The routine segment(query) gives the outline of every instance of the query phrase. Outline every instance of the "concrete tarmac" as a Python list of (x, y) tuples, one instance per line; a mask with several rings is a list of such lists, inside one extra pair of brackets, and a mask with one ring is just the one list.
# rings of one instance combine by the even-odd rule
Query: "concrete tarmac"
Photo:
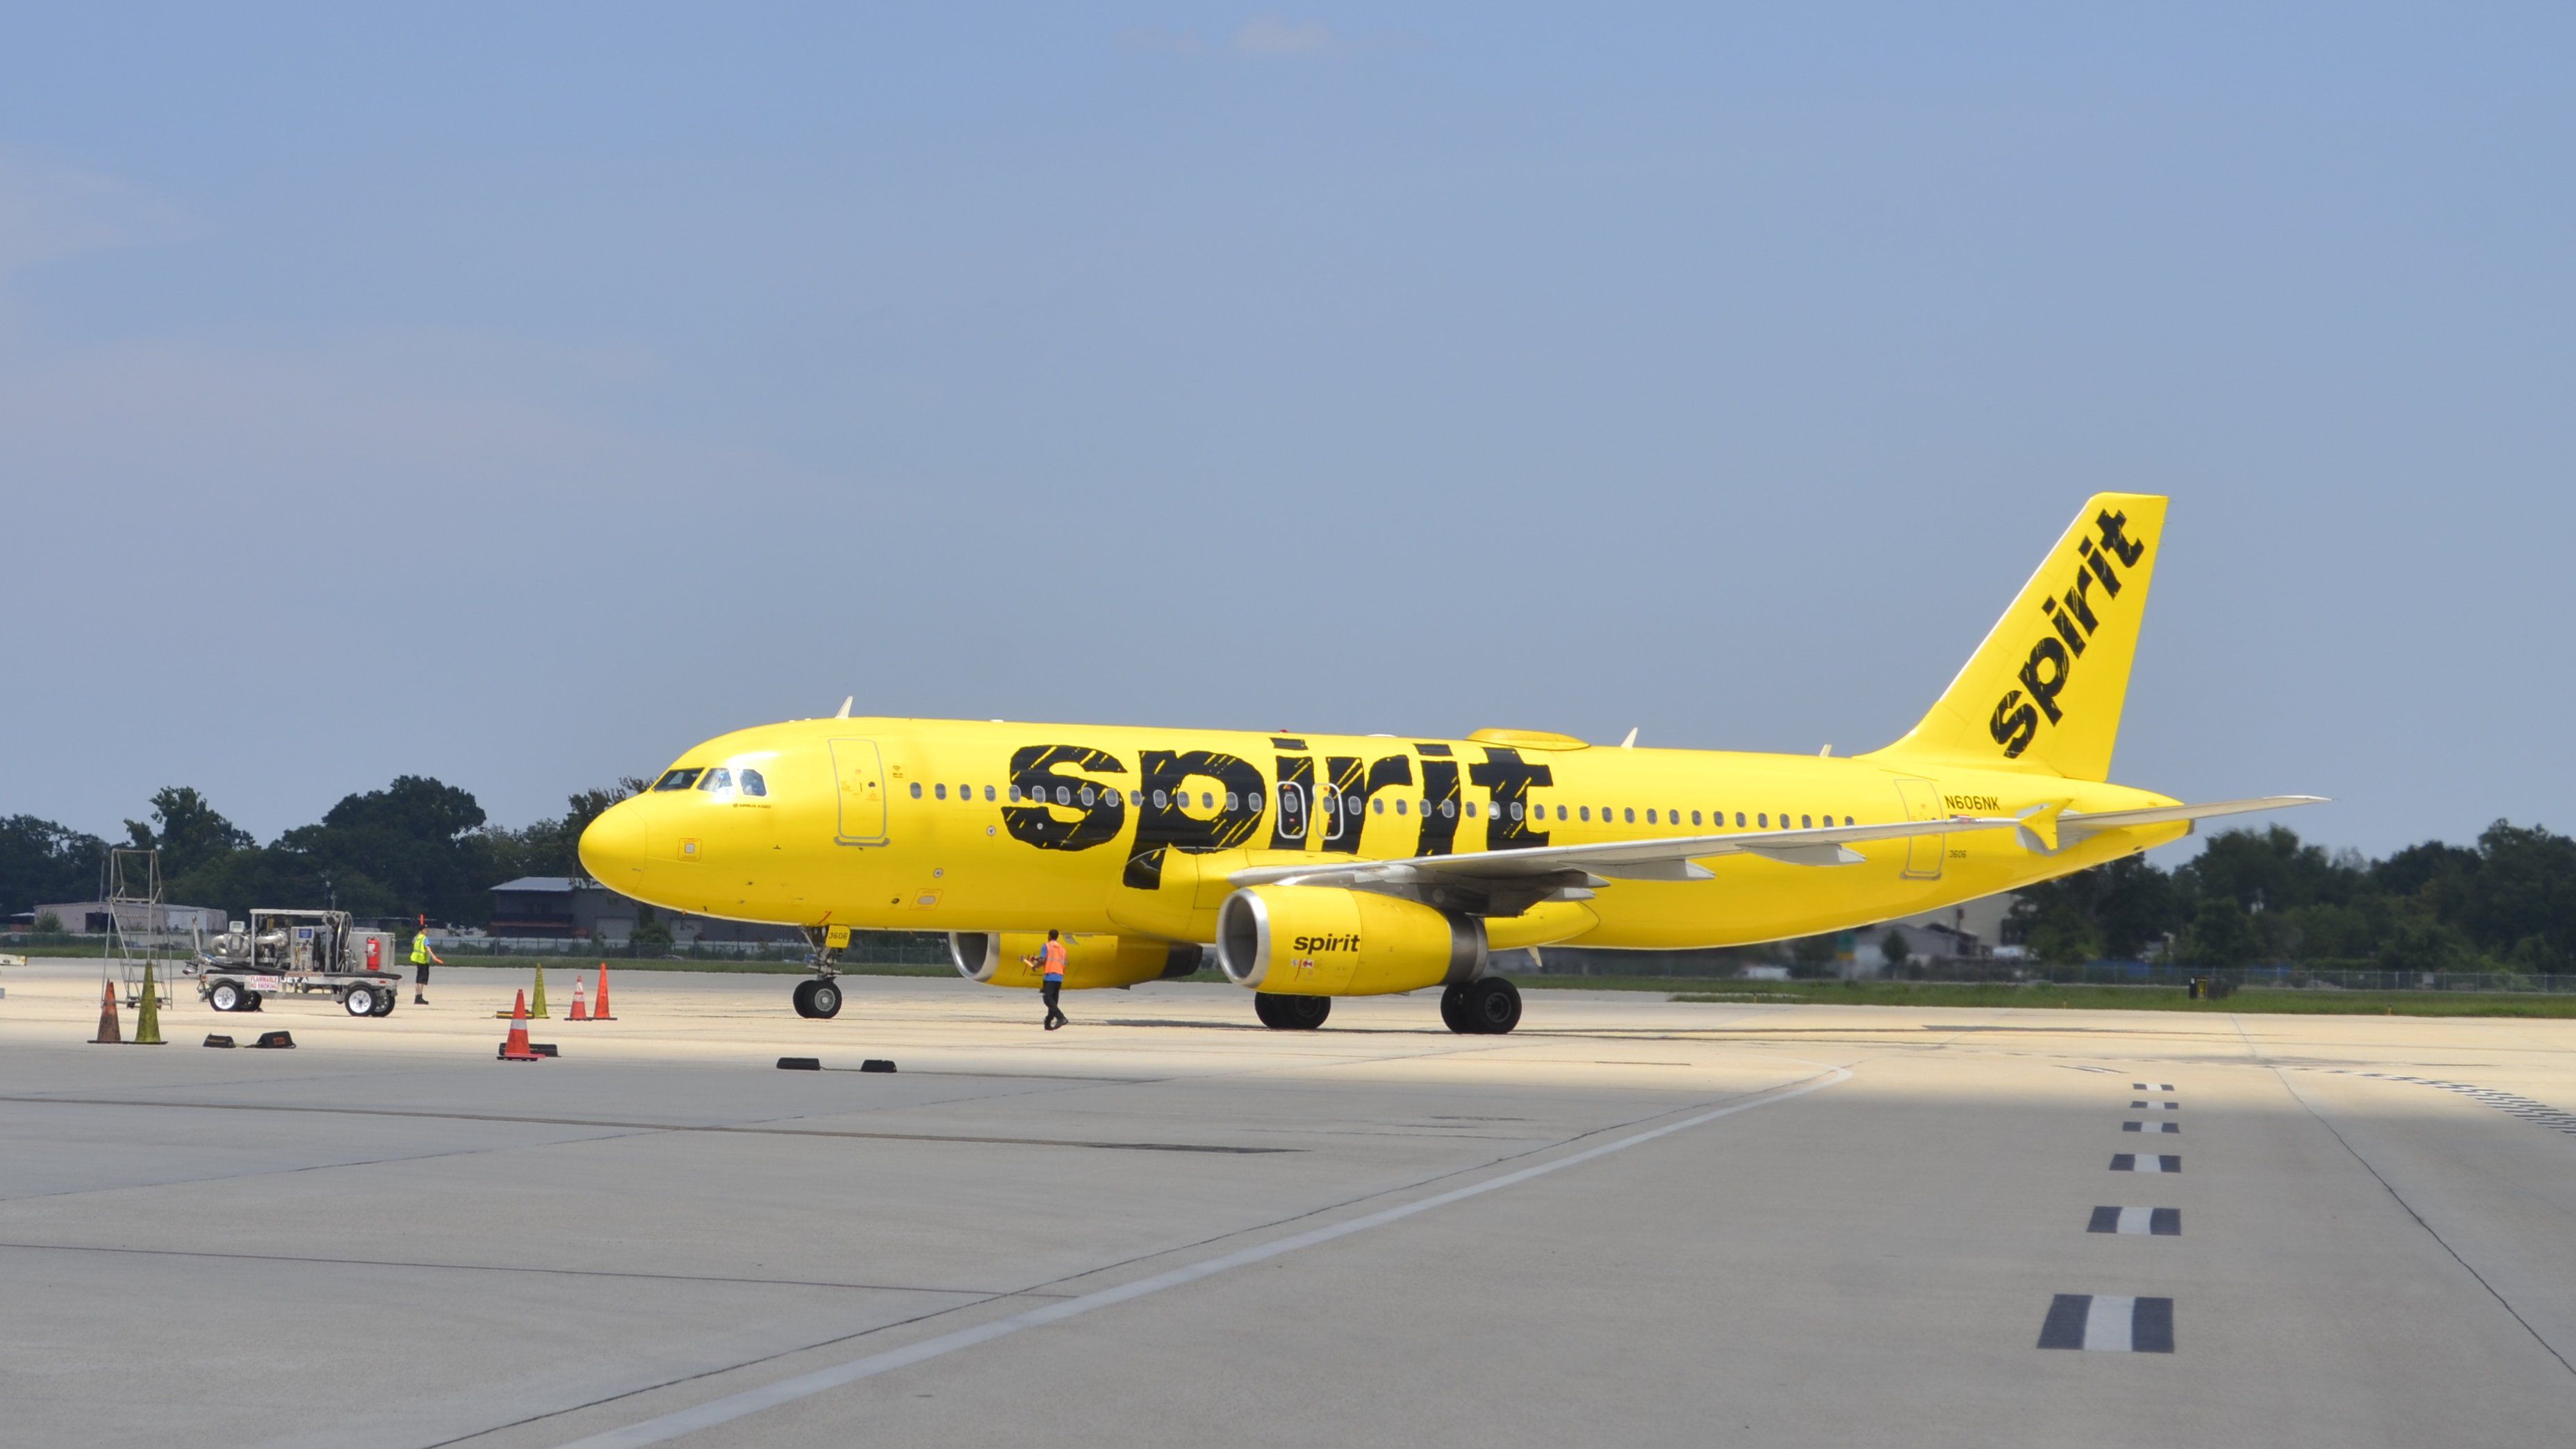
[[(2566, 1445), (2576, 1433), (2576, 1115), (2576, 1022), (1684, 1004), (1645, 993), (1529, 992), (1522, 1030), (1505, 1038), (1451, 1036), (1428, 996), (1340, 1002), (1320, 1033), (1262, 1031), (1237, 989), (1188, 983), (1067, 996), (1072, 1028), (1041, 1033), (1036, 996), (932, 979), (854, 977), (837, 1021), (794, 1018), (785, 976), (615, 974), (616, 1023), (536, 1022), (562, 1056), (530, 1066), (493, 1060), (517, 972), (443, 970), (429, 1005), (362, 1022), (319, 1000), (219, 1016), (182, 992), (159, 1048), (95, 1046), (97, 964), (41, 962), (0, 977), (0, 1443), (8, 1445), (1293, 1445)], [(202, 1036), (284, 1028), (296, 1051), (205, 1050)], [(778, 1071), (779, 1055), (819, 1056), (831, 1071)]]

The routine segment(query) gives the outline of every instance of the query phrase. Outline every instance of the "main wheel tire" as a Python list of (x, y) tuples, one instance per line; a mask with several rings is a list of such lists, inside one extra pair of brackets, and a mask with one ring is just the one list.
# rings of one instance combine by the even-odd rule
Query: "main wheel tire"
[(799, 1017), (810, 1019), (816, 1017), (813, 998), (814, 989), (822, 983), (818, 979), (809, 979), (795, 986), (792, 996), (794, 1008)]
[(1447, 1028), (1456, 1033), (1465, 1034), (1473, 1032), (1474, 1028), (1466, 1014), (1466, 1000), (1469, 990), (1469, 983), (1453, 983), (1444, 988), (1440, 1002), (1441, 1017)]
[(210, 1007), (219, 1012), (233, 1012), (245, 1009), (242, 1001), (246, 994), (238, 984), (228, 981), (219, 981), (212, 986), (207, 997)]
[(343, 1000), (343, 1004), (349, 1015), (362, 1018), (378, 1014), (377, 993), (371, 988), (363, 986), (350, 988)]
[(1515, 1028), (1521, 1016), (1521, 1001), (1516, 987), (1505, 978), (1486, 977), (1469, 984), (1462, 1009), (1472, 1032), (1479, 1034), (1507, 1034)]
[(1264, 1026), (1277, 1030), (1314, 1030), (1323, 1025), (1331, 1010), (1331, 997), (1256, 993), (1256, 1015)]
[(811, 984), (814, 988), (809, 997), (813, 1016), (825, 1019), (835, 1017), (843, 1005), (843, 994), (836, 981), (829, 979), (819, 979)]

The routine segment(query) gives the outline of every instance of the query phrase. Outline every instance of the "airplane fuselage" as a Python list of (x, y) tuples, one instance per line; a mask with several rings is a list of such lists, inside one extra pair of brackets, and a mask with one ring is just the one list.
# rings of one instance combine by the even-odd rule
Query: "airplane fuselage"
[[(1847, 823), (2006, 816), (2049, 804), (2084, 813), (2173, 803), (2167, 797), (2123, 786), (1965, 764), (1600, 746), (1537, 732), (1485, 731), (1463, 739), (1258, 733), (889, 718), (833, 718), (768, 725), (716, 737), (684, 754), (651, 790), (617, 807), (584, 843), (604, 885), (671, 910), (749, 921), (919, 931), (1118, 933), (1178, 942), (1211, 942), (1233, 871), (1307, 861), (1378, 860)], [(2043, 855), (2025, 848), (2010, 829), (1977, 829), (1859, 845), (1863, 863), (1828, 868), (1739, 854), (1712, 859), (1705, 881), (1607, 881), (1582, 902), (1557, 902), (1489, 922), (1495, 947), (1558, 944), (1636, 949), (1743, 945), (1860, 926), (2012, 889), (2176, 839), (2190, 828), (2179, 823), (2109, 832)]]

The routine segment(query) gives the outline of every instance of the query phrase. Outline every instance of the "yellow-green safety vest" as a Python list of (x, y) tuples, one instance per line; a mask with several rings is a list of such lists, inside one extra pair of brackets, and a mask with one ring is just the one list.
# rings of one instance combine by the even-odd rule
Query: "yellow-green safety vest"
[(425, 965), (429, 963), (430, 957), (426, 931), (424, 930), (416, 935), (411, 949), (410, 960), (414, 965)]

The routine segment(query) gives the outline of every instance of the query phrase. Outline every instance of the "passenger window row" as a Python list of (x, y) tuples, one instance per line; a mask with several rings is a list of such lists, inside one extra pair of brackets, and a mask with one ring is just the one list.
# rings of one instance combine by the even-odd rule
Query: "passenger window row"
[[(1091, 807), (1104, 797), (1115, 799), (1120, 791), (1092, 786), (1056, 785), (1050, 798), (1045, 790), (1025, 790), (1016, 784), (1007, 788), (1009, 802)], [(1479, 818), (1478, 801), (1392, 798), (1393, 812), (1400, 817), (1416, 811), (1425, 816)], [(733, 789), (724, 767), (711, 770), (672, 770), (653, 786), (654, 790)], [(1320, 792), (1319, 807), (1332, 814), (1360, 812), (1360, 798), (1329, 790)], [(1263, 794), (1228, 792), (1223, 796), (1226, 811), (1263, 810)], [(1550, 807), (1514, 801), (1508, 805), (1508, 819), (1546, 821)], [(1733, 812), (1735, 828), (1772, 829), (1772, 812)], [(1153, 791), (1153, 801), (1157, 809), (1191, 808), (1190, 792)], [(1594, 806), (1553, 806), (1555, 821), (1594, 822)], [(1598, 810), (1600, 823), (1638, 823), (1637, 807), (1602, 807)], [(1644, 809), (1644, 824), (1683, 825), (1682, 810), (1650, 808)], [(1689, 825), (1727, 827), (1729, 812), (1693, 810), (1687, 815)], [(755, 796), (766, 795), (765, 783), (757, 770), (739, 771), (741, 793)], [(1816, 828), (1814, 814), (1796, 814), (1779, 812), (1779, 828)], [(1197, 795), (1197, 809), (1216, 809), (1218, 795), (1204, 790)], [(1389, 797), (1368, 797), (1368, 810), (1381, 815), (1388, 813)], [(935, 783), (927, 789), (930, 799), (951, 799), (949, 784)], [(955, 785), (955, 800), (974, 801), (976, 786)], [(1146, 792), (1124, 791), (1127, 805), (1142, 808)], [(917, 781), (909, 787), (912, 799), (925, 798), (925, 787)], [(981, 786), (983, 801), (996, 801), (996, 786)], [(1823, 815), (1824, 826), (1831, 827), (1836, 821), (1830, 813)], [(1856, 818), (1845, 814), (1840, 824), (1851, 827)]]

